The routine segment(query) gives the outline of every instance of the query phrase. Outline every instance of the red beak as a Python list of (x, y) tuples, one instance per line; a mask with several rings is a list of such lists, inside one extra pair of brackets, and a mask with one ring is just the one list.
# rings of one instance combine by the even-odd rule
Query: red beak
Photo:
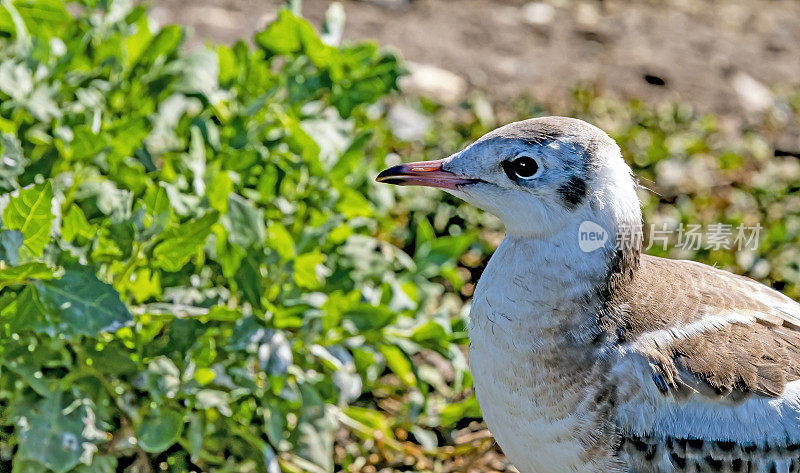
[(462, 177), (442, 169), (445, 160), (406, 163), (392, 167), (383, 171), (376, 177), (376, 181), (384, 183), (399, 185), (415, 185), (451, 189), (456, 189), (456, 186), (477, 182), (477, 179), (470, 179)]

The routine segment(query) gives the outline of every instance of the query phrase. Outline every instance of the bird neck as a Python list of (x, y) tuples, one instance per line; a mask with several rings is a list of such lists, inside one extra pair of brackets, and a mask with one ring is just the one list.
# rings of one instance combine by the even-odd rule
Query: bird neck
[(498, 251), (507, 251), (514, 254), (515, 265), (521, 265), (534, 270), (549, 268), (566, 278), (573, 278), (576, 284), (592, 283), (591, 288), (595, 288), (597, 279), (629, 278), (637, 268), (642, 242), (642, 233), (641, 222), (617, 224), (611, 221), (594, 218), (579, 221), (569, 225), (557, 232), (546, 236), (538, 236), (520, 235), (514, 232), (509, 232)]
[(500, 307), (507, 307), (506, 312), (512, 312), (513, 307), (525, 308), (514, 316), (492, 318), (497, 324), (506, 326), (508, 333), (548, 333), (554, 329), (565, 338), (587, 340), (596, 335), (597, 321), (594, 315), (632, 278), (638, 266), (641, 242), (641, 224), (619, 225), (612, 226), (605, 222), (611, 229), (604, 243), (596, 249), (581, 243), (581, 221), (554, 234), (543, 237), (531, 237), (508, 233), (490, 261), (476, 291), (476, 303), (484, 304), (484, 312), (501, 311)]

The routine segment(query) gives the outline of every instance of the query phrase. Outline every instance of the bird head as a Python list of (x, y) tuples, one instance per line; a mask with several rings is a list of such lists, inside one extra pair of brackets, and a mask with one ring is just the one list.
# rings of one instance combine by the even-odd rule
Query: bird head
[(442, 160), (401, 164), (385, 170), (377, 176), (377, 181), (392, 184), (438, 187), (501, 218), (510, 235), (545, 238), (556, 236), (588, 220), (615, 234), (622, 225), (641, 225), (641, 213), (634, 180), (616, 142), (600, 129), (580, 120), (562, 117), (543, 117), (512, 123), (490, 132), (462, 151)]

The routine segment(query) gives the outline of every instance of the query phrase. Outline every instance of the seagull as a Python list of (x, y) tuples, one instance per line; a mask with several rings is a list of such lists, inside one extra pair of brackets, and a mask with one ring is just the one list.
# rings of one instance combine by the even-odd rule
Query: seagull
[(475, 392), (488, 427), (508, 458), (521, 473), (610, 472), (644, 473), (703, 472), (800, 473), (800, 305), (784, 295), (753, 280), (695, 262), (659, 258), (642, 253), (641, 211), (634, 178), (615, 141), (594, 125), (567, 117), (543, 117), (512, 123), (492, 131), (462, 151), (442, 160), (400, 164), (378, 174), (378, 182), (437, 187), (501, 218), (507, 234), (488, 263), (474, 293), (470, 314), (470, 360)]

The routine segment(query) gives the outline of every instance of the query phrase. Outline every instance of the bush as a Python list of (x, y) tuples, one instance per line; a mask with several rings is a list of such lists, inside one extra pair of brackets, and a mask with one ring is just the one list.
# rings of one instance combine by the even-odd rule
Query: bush
[[(386, 154), (383, 106), (375, 102), (395, 90), (402, 69), (394, 56), (367, 42), (343, 47), (326, 44), (305, 21), (286, 10), (255, 38), (256, 48), (244, 42), (188, 52), (181, 48), (184, 32), (174, 24), (152, 31), (144, 8), (121, 1), (84, 1), (72, 16), (59, 0), (4, 1), (0, 10), (0, 130), (2, 134), (2, 232), (0, 236), (0, 323), (4, 338), (0, 351), (0, 455), (18, 472), (57, 471), (329, 471), (350, 464), (368, 448), (349, 441), (349, 450), (333, 455), (334, 437), (342, 424), (369, 440), (381, 431), (383, 444), (400, 451), (392, 429), (397, 423), (439, 425), (426, 411), (435, 396), (457, 396), (467, 383), (462, 352), (450, 342), (464, 339), (463, 319), (441, 308), (441, 287), (427, 281), (440, 273), (457, 282), (452, 260), (475, 240), (470, 233), (434, 241), (424, 226), (415, 241), (386, 212), (396, 203), (389, 189), (373, 187), (371, 180)], [(391, 423), (376, 408), (379, 397), (399, 399)], [(446, 382), (430, 361), (432, 354), (454, 369)], [(418, 251), (414, 259), (375, 235), (394, 234), (396, 244)], [(417, 438), (436, 437), (417, 425)]]

